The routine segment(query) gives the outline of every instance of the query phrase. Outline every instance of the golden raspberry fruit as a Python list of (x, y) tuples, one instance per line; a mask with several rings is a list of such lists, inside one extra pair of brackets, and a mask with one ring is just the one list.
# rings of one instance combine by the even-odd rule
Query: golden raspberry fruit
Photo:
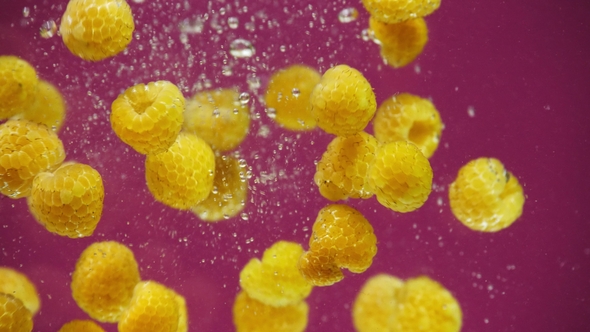
[(342, 272), (338, 269), (345, 268), (354, 273), (362, 273), (371, 266), (373, 258), (377, 254), (376, 239), (371, 225), (360, 212), (346, 205), (333, 204), (327, 206), (320, 211), (314, 224), (309, 244), (311, 248), (301, 256), (299, 263), (299, 270), (306, 280), (316, 286), (327, 286), (339, 281), (343, 278)]
[(64, 43), (71, 53), (85, 60), (92, 61), (99, 61), (116, 55), (125, 49), (132, 39), (132, 35), (135, 27), (130, 7), (125, 0), (70, 0), (61, 20), (60, 31)]
[(375, 136), (380, 143), (388, 143), (396, 141), (408, 141), (416, 145), (421, 151), (426, 158), (430, 158), (436, 150), (439, 144), (443, 126), (440, 116), (434, 105), (429, 100), (405, 93), (392, 96), (384, 101), (377, 110), (373, 123)]
[(33, 325), (32, 314), (24, 305), (21, 300), (9, 294), (0, 293), (0, 331), (13, 332), (28, 332), (32, 331)]
[(37, 73), (33, 67), (26, 61), (15, 56), (0, 56), (0, 120), (6, 119), (20, 112), (28, 107), (34, 102), (38, 81)]
[(176, 209), (187, 210), (203, 201), (207, 198), (213, 187), (215, 167), (215, 155), (207, 143), (202, 139), (193, 134), (181, 132), (172, 146), (166, 151), (148, 155), (145, 162), (147, 186), (156, 200)]
[(104, 332), (104, 329), (94, 322), (90, 320), (72, 320), (62, 326), (58, 332)]
[(173, 294), (178, 307), (179, 313), (178, 327), (176, 331), (177, 332), (187, 332), (188, 330), (188, 315), (186, 306), (186, 302), (185, 298), (171, 289), (169, 289)]
[(232, 150), (239, 146), (245, 138), (248, 132), (250, 121), (249, 108), (246, 103), (240, 101), (240, 95), (238, 91), (234, 89), (216, 89), (197, 93), (194, 97), (187, 101), (186, 110), (184, 114), (184, 130), (195, 134), (202, 138), (216, 151), (227, 151)]
[(373, 163), (378, 143), (374, 137), (364, 132), (360, 132), (351, 136), (334, 138), (327, 148), (317, 166), (314, 181), (318, 187), (321, 194), (326, 198), (333, 201), (341, 200), (349, 198), (360, 198), (367, 199), (374, 195), (369, 189), (366, 182), (369, 166)]
[[(272, 75), (268, 84), (265, 96), (265, 102), (268, 109), (267, 114), (281, 126), (289, 130), (300, 131), (310, 130), (316, 128), (316, 122), (311, 112), (310, 96), (315, 86), (320, 82), (321, 76), (315, 69), (302, 65), (293, 65), (276, 72)], [(274, 110), (274, 114), (270, 109)]]
[(182, 114), (185, 106), (185, 100), (181, 92), (173, 83), (166, 81), (151, 82), (146, 85), (140, 84), (130, 87), (112, 103), (110, 121), (114, 132), (120, 139), (138, 152), (144, 154), (156, 153), (168, 149), (174, 142), (182, 127), (183, 118)]
[(376, 100), (371, 86), (360, 72), (346, 65), (338, 65), (327, 70), (322, 77), (320, 82), (316, 86), (311, 95), (310, 100), (312, 107), (312, 115), (320, 128), (329, 133), (339, 136), (349, 136), (363, 131), (373, 116), (376, 110)]
[(270, 306), (249, 297), (244, 290), (237, 295), (233, 308), (233, 320), (237, 332), (300, 332), (304, 331), (307, 325), (309, 308), (306, 302), (302, 301), (296, 304), (279, 307)]
[(79, 307), (94, 319), (103, 322), (117, 322), (125, 309), (129, 306), (135, 287), (140, 281), (140, 277), (137, 263), (133, 254), (125, 245), (112, 241), (94, 243), (85, 249), (78, 260), (72, 278), (71, 288), (73, 297)]
[(449, 187), (449, 197), (451, 209), (456, 218), (466, 226), (473, 230), (485, 232), (495, 232), (508, 227), (521, 216), (525, 199), (522, 188), (517, 178), (511, 173), (507, 171), (499, 160), (492, 158), (481, 158), (471, 161), (461, 168), (455, 181)]
[(18, 198), (25, 197), (30, 195), (33, 178), (41, 172), (50, 171), (58, 167), (66, 157), (62, 142), (54, 132), (44, 125), (38, 124), (24, 120), (10, 120), (0, 126), (0, 193), (12, 198)]
[(33, 316), (38, 312), (40, 305), (40, 301), (37, 290), (34, 284), (29, 280), (27, 276), (11, 268), (5, 267), (0, 267), (0, 293), (10, 294), (19, 299), (30, 312)]
[(165, 286), (153, 281), (143, 281), (137, 284), (133, 293), (133, 297), (129, 306), (124, 312), (118, 324), (118, 332), (142, 332), (146, 331), (159, 332), (178, 331), (180, 310), (176, 298), (176, 294)]
[(405, 283), (400, 279), (384, 274), (371, 277), (360, 291), (353, 305), (353, 320), (356, 330), (360, 332), (369, 331), (421, 331), (444, 332), (459, 332), (462, 324), (462, 311), (457, 301), (448, 290), (435, 281), (425, 276), (409, 279)]
[(375, 19), (381, 22), (391, 24), (402, 22), (411, 19), (427, 16), (440, 7), (441, 0), (362, 0), (364, 6), (370, 14)]
[(296, 304), (300, 302), (309, 296), (313, 286), (305, 280), (299, 272), (297, 266), (299, 259), (303, 253), (303, 248), (299, 244), (280, 240), (264, 251), (262, 261), (256, 258), (250, 260), (240, 273), (240, 285), (250, 298), (257, 300), (267, 305), (278, 307)]
[(240, 164), (238, 160), (230, 156), (218, 156), (215, 160), (215, 171), (214, 182), (212, 191), (204, 201), (191, 208), (191, 211), (197, 215), (201, 220), (209, 222), (216, 222), (234, 217), (244, 209), (247, 200), (248, 192), (248, 183), (246, 177), (246, 168)]
[(101, 176), (98, 172), (88, 165), (72, 162), (65, 163), (52, 173), (42, 172), (37, 175), (33, 182), (31, 194), (28, 198), (28, 204), (31, 212), (37, 221), (49, 231), (56, 234), (73, 238), (86, 237), (92, 235), (102, 215), (104, 196), (104, 188)]
[(398, 23), (392, 24), (383, 23), (372, 17), (370, 19), (370, 28), (373, 33), (375, 38), (379, 41), (382, 56), (390, 66), (397, 68), (405, 66), (413, 61), (417, 56), (421, 54), (428, 40), (428, 30), (425, 20), (422, 18), (413, 19)]
[(433, 174), (429, 161), (413, 143), (402, 141), (396, 141), (380, 146), (377, 151), (375, 161), (369, 171), (369, 175), (368, 179), (370, 188), (375, 194), (379, 202), (384, 206), (396, 212), (411, 212), (421, 207), (426, 201), (431, 191)]
[(62, 95), (56, 87), (50, 83), (44, 80), (39, 80), (33, 103), (29, 107), (25, 108), (22, 112), (11, 118), (15, 120), (23, 119), (45, 125), (55, 132), (59, 132), (65, 118), (66, 107)]

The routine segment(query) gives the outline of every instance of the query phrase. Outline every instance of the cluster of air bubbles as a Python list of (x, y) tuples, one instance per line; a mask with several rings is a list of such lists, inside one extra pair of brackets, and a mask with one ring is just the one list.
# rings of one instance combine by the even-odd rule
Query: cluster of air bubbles
[(255, 53), (255, 49), (251, 42), (247, 40), (243, 39), (234, 39), (230, 44), (230, 53), (233, 57), (238, 58), (247, 58), (252, 57)]
[(341, 23), (349, 23), (355, 21), (358, 17), (359, 14), (356, 8), (351, 7), (349, 8), (345, 8), (340, 11), (338, 15), (338, 18)]

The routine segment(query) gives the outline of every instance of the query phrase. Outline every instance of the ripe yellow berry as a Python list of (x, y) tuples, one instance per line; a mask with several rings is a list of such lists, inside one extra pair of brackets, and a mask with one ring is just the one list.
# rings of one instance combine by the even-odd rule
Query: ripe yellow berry
[(176, 331), (177, 332), (187, 332), (188, 330), (188, 315), (186, 306), (186, 302), (185, 298), (171, 289), (168, 289), (173, 293), (175, 301), (178, 307), (179, 313), (178, 327)]
[(377, 254), (376, 239), (371, 225), (360, 212), (346, 205), (333, 204), (321, 209), (313, 226), (309, 244), (311, 248), (301, 256), (299, 263), (299, 270), (307, 281), (317, 286), (327, 286), (339, 281), (343, 278), (340, 268), (345, 268), (354, 273), (362, 273), (371, 266), (373, 258)]
[(216, 222), (233, 217), (239, 213), (244, 209), (247, 200), (248, 192), (248, 183), (245, 176), (246, 170), (244, 166), (240, 165), (238, 160), (230, 156), (220, 156), (215, 158), (215, 171), (214, 182), (212, 191), (204, 201), (191, 208), (191, 211), (197, 215), (201, 220), (209, 222)]
[(353, 320), (356, 330), (360, 332), (371, 331), (421, 331), (444, 332), (459, 332), (462, 325), (462, 312), (458, 302), (449, 291), (435, 281), (425, 276), (410, 279), (405, 282), (395, 277), (383, 274), (370, 278), (360, 291), (353, 305)]
[(183, 118), (182, 114), (185, 106), (185, 100), (181, 92), (173, 83), (166, 81), (151, 82), (146, 85), (140, 84), (130, 87), (113, 102), (111, 108), (112, 112), (110, 118), (112, 129), (121, 140), (129, 145), (139, 153), (148, 154), (160, 152), (169, 148), (175, 140), (182, 127)]
[(9, 294), (0, 293), (0, 331), (13, 332), (28, 332), (32, 331), (33, 325), (32, 314), (24, 305), (21, 300)]
[(82, 331), (87, 332), (104, 332), (104, 329), (94, 322), (90, 320), (72, 320), (62, 326), (58, 332), (78, 332)]
[(375, 136), (380, 143), (388, 143), (396, 141), (408, 141), (415, 144), (421, 151), (426, 158), (430, 158), (437, 149), (440, 139), (443, 127), (442, 121), (438, 112), (433, 104), (429, 100), (405, 93), (392, 96), (384, 101), (377, 110), (373, 123)]
[(140, 277), (137, 263), (133, 254), (125, 245), (112, 241), (94, 243), (85, 249), (78, 260), (72, 278), (71, 288), (73, 297), (79, 307), (94, 319), (103, 322), (117, 322), (125, 309), (129, 306), (135, 287), (140, 281)]
[(312, 115), (315, 119), (318, 126), (328, 133), (340, 136), (349, 136), (361, 132), (372, 118), (376, 110), (376, 100), (371, 86), (361, 73), (355, 69), (345, 65), (338, 65), (327, 70), (322, 77), (320, 82), (316, 86), (311, 95), (310, 100), (312, 107)]
[(499, 160), (492, 158), (481, 158), (471, 161), (461, 168), (455, 181), (449, 187), (449, 197), (451, 209), (456, 218), (472, 230), (487, 232), (495, 232), (508, 227), (521, 215), (524, 203), (524, 197), (523, 190), (516, 177), (505, 169), (503, 165)]
[(215, 155), (207, 143), (196, 135), (185, 132), (181, 132), (172, 146), (166, 151), (148, 155), (145, 162), (147, 186), (156, 200), (176, 209), (187, 210), (206, 199), (213, 188), (215, 165)]
[(240, 273), (240, 285), (251, 299), (255, 299), (267, 305), (278, 307), (296, 304), (305, 299), (310, 293), (313, 286), (305, 280), (299, 272), (297, 267), (298, 261), (303, 252), (303, 248), (299, 244), (280, 240), (264, 251), (262, 261), (256, 258), (250, 260)]
[(227, 151), (232, 150), (239, 146), (248, 133), (250, 121), (249, 107), (240, 101), (240, 95), (236, 89), (217, 89), (197, 93), (193, 98), (187, 101), (186, 110), (184, 114), (184, 130), (196, 134), (207, 142), (214, 150), (221, 151)]
[(11, 118), (14, 119), (23, 119), (46, 125), (47, 127), (56, 132), (60, 130), (65, 118), (66, 107), (62, 95), (56, 87), (50, 83), (44, 80), (39, 80), (38, 86), (34, 97), (34, 101), (30, 106), (25, 108), (22, 112)]
[(137, 284), (133, 292), (133, 297), (129, 306), (124, 312), (118, 324), (118, 332), (139, 332), (148, 331), (159, 332), (178, 331), (180, 309), (177, 300), (177, 294), (166, 287), (154, 281), (143, 281)]
[(6, 119), (20, 112), (31, 105), (34, 101), (38, 82), (37, 74), (34, 68), (26, 61), (15, 56), (0, 56), (0, 120)]
[(67, 48), (75, 55), (85, 60), (92, 61), (99, 61), (116, 55), (125, 49), (132, 39), (132, 35), (135, 27), (130, 7), (125, 0), (70, 0), (61, 20), (60, 33)]
[(0, 193), (13, 198), (20, 198), (30, 195), (33, 178), (41, 172), (50, 171), (58, 167), (66, 157), (62, 142), (54, 132), (44, 125), (38, 124), (24, 120), (10, 120), (0, 126)]
[(431, 191), (433, 174), (432, 169), (428, 160), (414, 144), (403, 141), (397, 141), (383, 145), (378, 148), (374, 162), (369, 171), (369, 175), (368, 179), (370, 188), (375, 194), (379, 202), (384, 206), (396, 212), (410, 212), (415, 210), (422, 206), (426, 201)]
[(372, 17), (370, 19), (370, 28), (373, 33), (375, 38), (379, 41), (381, 49), (381, 54), (390, 66), (397, 68), (405, 66), (413, 61), (422, 51), (428, 40), (428, 30), (425, 20), (422, 18), (413, 19), (398, 23), (392, 24), (383, 23)]
[(276, 307), (270, 306), (249, 297), (244, 290), (237, 295), (233, 308), (233, 319), (237, 332), (300, 332), (304, 331), (307, 325), (309, 308), (306, 302), (302, 301), (296, 304), (280, 307)]
[(272, 75), (268, 84), (265, 96), (266, 107), (275, 111), (269, 112), (269, 116), (275, 120), (280, 125), (290, 130), (299, 131), (310, 130), (316, 128), (316, 122), (311, 113), (310, 95), (315, 86), (320, 82), (321, 76), (315, 69), (302, 65), (292, 65), (292, 66), (282, 69)]
[(37, 221), (49, 231), (56, 234), (73, 238), (78, 238), (92, 235), (102, 215), (104, 196), (104, 189), (101, 176), (98, 172), (88, 165), (72, 162), (65, 163), (52, 173), (48, 172), (41, 172), (34, 178), (31, 194), (28, 198), (28, 204), (31, 212)]
[(378, 143), (374, 137), (364, 132), (360, 132), (351, 136), (334, 138), (327, 148), (317, 166), (314, 181), (318, 187), (321, 194), (326, 198), (333, 201), (342, 200), (348, 198), (360, 198), (367, 199), (374, 195), (369, 189), (366, 182), (369, 166), (373, 163)]
[(35, 285), (29, 280), (27, 276), (13, 269), (5, 267), (0, 267), (0, 293), (10, 294), (22, 301), (25, 307), (34, 315), (38, 312), (40, 305), (40, 300)]
[(390, 24), (402, 22), (411, 19), (427, 16), (439, 8), (441, 0), (362, 0), (364, 6), (373, 18), (379, 21)]

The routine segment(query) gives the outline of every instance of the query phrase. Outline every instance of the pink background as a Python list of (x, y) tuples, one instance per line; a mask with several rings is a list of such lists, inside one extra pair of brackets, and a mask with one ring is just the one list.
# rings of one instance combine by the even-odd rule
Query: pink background
[[(137, 258), (143, 279), (153, 279), (172, 287), (187, 298), (191, 331), (232, 331), (231, 307), (239, 288), (238, 277), (241, 268), (277, 240), (292, 240), (306, 245), (318, 210), (327, 204), (313, 184), (314, 160), (318, 160), (332, 137), (318, 130), (299, 134), (284, 131), (269, 120), (260, 101), (271, 72), (290, 64), (303, 63), (324, 71), (332, 65), (345, 63), (362, 71), (373, 86), (379, 103), (396, 92), (408, 92), (432, 98), (446, 124), (440, 147), (432, 159), (435, 188), (425, 206), (412, 214), (396, 214), (379, 205), (375, 199), (347, 202), (365, 215), (375, 227), (379, 250), (371, 268), (362, 275), (346, 274), (346, 278), (335, 286), (314, 289), (308, 300), (310, 307), (308, 331), (352, 331), (351, 305), (362, 284), (372, 275), (385, 272), (405, 278), (425, 274), (441, 282), (458, 298), (464, 313), (464, 331), (585, 331), (590, 315), (590, 231), (588, 195), (588, 93), (590, 89), (589, 3), (584, 0), (461, 1), (443, 0), (441, 8), (427, 19), (431, 37), (422, 55), (406, 68), (395, 70), (382, 64), (376, 44), (359, 38), (369, 19), (359, 1), (306, 2), (302, 1), (160, 1), (130, 2), (136, 20), (135, 38), (126, 53), (98, 63), (88, 63), (71, 55), (58, 36), (43, 40), (38, 29), (47, 20), (59, 21), (68, 1), (3, 0), (0, 15), (0, 54), (17, 54), (33, 64), (41, 77), (58, 85), (67, 101), (68, 114), (61, 136), (69, 159), (89, 164), (102, 174), (106, 192), (104, 214), (93, 237), (75, 240), (52, 235), (33, 220), (24, 201), (0, 197), (0, 265), (11, 266), (27, 274), (37, 286), (43, 303), (35, 319), (35, 331), (55, 331), (68, 320), (88, 318), (71, 299), (70, 276), (80, 252), (93, 241), (118, 240), (130, 246)], [(247, 221), (239, 217), (216, 224), (206, 224), (189, 212), (179, 212), (154, 201), (145, 186), (143, 158), (120, 141), (111, 130), (108, 117), (111, 101), (131, 84), (167, 79), (179, 85), (187, 97), (195, 93), (195, 83), (209, 80), (212, 87), (237, 87), (252, 96), (250, 104), (254, 119), (249, 135), (238, 151), (252, 168)], [(447, 188), (463, 163), (481, 156), (497, 157), (519, 178), (527, 198), (522, 217), (510, 228), (492, 235), (472, 232), (455, 220), (448, 207)], [(229, 53), (229, 42), (237, 37), (251, 40), (257, 53), (248, 59), (234, 59)], [(206, 15), (202, 32), (187, 35), (187, 44), (181, 44), (179, 22)], [(360, 15), (357, 21), (346, 24), (338, 22), (338, 11), (348, 7), (358, 8)], [(260, 89), (250, 89), (246, 81), (253, 74), (261, 80)], [(238, 29), (227, 28), (228, 17), (239, 19)], [(221, 75), (224, 63), (232, 67), (232, 76)], [(31, 8), (29, 18), (22, 15), (24, 6)], [(469, 106), (475, 109), (475, 117), (467, 115)], [(107, 331), (115, 331), (117, 326), (105, 324)], [(245, 27), (253, 21), (254, 31)], [(268, 136), (258, 135), (268, 129)]]

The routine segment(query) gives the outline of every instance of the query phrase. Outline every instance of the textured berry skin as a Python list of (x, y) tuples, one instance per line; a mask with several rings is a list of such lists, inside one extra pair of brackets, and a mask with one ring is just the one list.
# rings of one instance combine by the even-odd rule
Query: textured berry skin
[(62, 142), (55, 133), (45, 126), (24, 120), (10, 120), (0, 126), (0, 193), (13, 198), (25, 197), (30, 195), (33, 178), (41, 172), (53, 170), (59, 166), (65, 158), (65, 153)]
[(140, 277), (137, 263), (131, 250), (122, 244), (112, 241), (94, 243), (85, 249), (78, 260), (72, 278), (71, 288), (73, 297), (79, 307), (94, 319), (103, 322), (117, 322), (125, 309), (130, 303), (135, 286), (140, 282)]
[(72, 320), (62, 326), (58, 332), (104, 332), (104, 329), (94, 322), (90, 320)]
[(37, 73), (33, 67), (26, 61), (15, 56), (0, 56), (0, 120), (6, 119), (20, 112), (24, 109), (28, 107), (33, 103), (36, 92), (38, 81)]
[(396, 141), (409, 141), (417, 146), (421, 151), (425, 157), (430, 158), (436, 150), (439, 144), (443, 128), (443, 124), (439, 114), (435, 107), (430, 101), (411, 94), (403, 93), (391, 97), (385, 100), (379, 107), (373, 121), (375, 136), (380, 143), (388, 143)]
[(374, 195), (369, 189), (366, 180), (369, 167), (373, 162), (378, 143), (374, 137), (364, 132), (360, 132), (351, 136), (334, 138), (327, 148), (317, 166), (314, 181), (323, 197), (333, 201), (342, 200), (348, 198), (360, 198), (367, 199)]
[(372, 118), (376, 110), (376, 99), (370, 84), (359, 71), (346, 65), (338, 65), (327, 70), (322, 77), (320, 83), (317, 84), (312, 93), (310, 99), (312, 107), (312, 115), (315, 119), (319, 127), (328, 133), (340, 136), (349, 136), (355, 134), (364, 130), (368, 123)]
[(425, 276), (409, 279), (405, 283), (400, 279), (384, 274), (373, 276), (368, 280), (359, 293), (353, 305), (353, 320), (356, 330), (360, 332), (379, 331), (421, 331), (444, 332), (459, 332), (462, 325), (462, 311), (457, 301), (448, 290), (435, 281)]
[(49, 231), (56, 234), (73, 238), (78, 238), (92, 235), (102, 215), (104, 196), (104, 188), (101, 176), (98, 172), (88, 165), (72, 162), (65, 163), (52, 173), (48, 172), (38, 173), (33, 182), (31, 194), (28, 198), (29, 209), (37, 221)]
[(370, 19), (370, 28), (374, 35), (381, 45), (381, 54), (390, 66), (397, 68), (405, 66), (413, 61), (422, 51), (428, 40), (428, 30), (425, 20), (422, 18), (413, 19), (398, 23), (392, 24), (383, 23), (372, 17)]
[(362, 0), (364, 6), (370, 14), (375, 19), (381, 22), (391, 24), (402, 22), (411, 19), (427, 16), (440, 7), (441, 0)]
[(234, 217), (244, 209), (247, 200), (248, 192), (248, 183), (245, 176), (246, 171), (245, 167), (241, 166), (238, 160), (230, 156), (220, 156), (215, 158), (215, 172), (213, 190), (205, 200), (190, 209), (202, 220), (209, 222), (216, 222)]
[(32, 314), (24, 305), (21, 300), (9, 294), (0, 293), (0, 331), (5, 332), (30, 332), (33, 328)]
[(185, 100), (181, 92), (173, 83), (166, 81), (157, 81), (133, 86), (129, 88), (112, 103), (110, 121), (114, 132), (120, 139), (138, 152), (144, 154), (156, 153), (168, 149), (174, 142), (182, 127), (183, 118), (182, 114), (185, 106)]
[(64, 43), (71, 53), (85, 60), (92, 61), (99, 61), (116, 55), (125, 49), (132, 39), (132, 35), (135, 27), (130, 7), (125, 0), (70, 0), (61, 20), (60, 31)]
[(345, 268), (354, 273), (362, 273), (371, 266), (373, 258), (377, 254), (376, 238), (371, 225), (360, 212), (346, 205), (333, 204), (321, 209), (313, 226), (309, 244), (311, 248), (302, 255), (299, 261), (299, 270), (306, 280), (316, 286), (327, 286), (344, 279), (340, 268)]
[(306, 302), (302, 301), (296, 304), (280, 307), (276, 307), (270, 306), (249, 297), (244, 290), (237, 295), (233, 308), (233, 320), (237, 332), (300, 332), (304, 331), (307, 325), (309, 308)]
[(175, 301), (178, 307), (179, 312), (178, 327), (176, 331), (177, 332), (187, 332), (188, 330), (188, 316), (185, 298), (171, 289), (168, 289), (173, 293)]
[(180, 310), (176, 298), (176, 294), (165, 286), (153, 281), (143, 281), (137, 284), (133, 293), (133, 297), (129, 306), (124, 312), (118, 324), (118, 332), (142, 332), (146, 331), (161, 332), (178, 331)]
[(287, 129), (295, 131), (302, 131), (314, 129), (317, 123), (311, 113), (311, 105), (309, 101), (311, 93), (316, 85), (320, 82), (321, 76), (315, 69), (302, 65), (293, 65), (278, 71), (272, 75), (268, 84), (265, 96), (266, 106), (275, 110), (274, 116), (271, 116), (279, 125)]
[(245, 138), (248, 132), (250, 122), (249, 107), (240, 102), (238, 90), (233, 89), (216, 89), (197, 93), (194, 97), (187, 101), (186, 109), (184, 113), (184, 130), (195, 134), (202, 138), (216, 151), (228, 151), (237, 148)]
[(33, 316), (38, 312), (40, 305), (40, 301), (37, 290), (34, 284), (29, 280), (27, 276), (13, 269), (6, 267), (0, 267), (0, 293), (10, 294), (19, 299), (30, 312)]
[(433, 174), (432, 169), (428, 160), (414, 144), (402, 141), (396, 141), (380, 146), (377, 151), (374, 163), (369, 171), (369, 175), (368, 179), (370, 188), (375, 194), (379, 202), (384, 206), (396, 212), (411, 212), (421, 207), (426, 201), (431, 191)]
[(148, 155), (145, 162), (147, 186), (156, 200), (176, 209), (187, 210), (201, 202), (207, 198), (213, 187), (215, 167), (215, 155), (209, 146), (205, 141), (193, 134), (181, 132), (172, 146), (167, 151)]
[(39, 81), (34, 98), (34, 102), (30, 106), (25, 108), (25, 110), (11, 118), (15, 120), (23, 119), (38, 123), (43, 124), (55, 132), (59, 132), (65, 118), (66, 107), (62, 95), (56, 87), (50, 83), (44, 80), (39, 80)]
[(303, 253), (303, 249), (300, 244), (284, 241), (280, 241), (264, 251), (262, 261), (256, 258), (251, 259), (248, 263), (242, 270), (240, 274), (240, 285), (250, 297), (267, 305), (278, 307), (297, 304), (309, 296), (313, 286), (305, 280), (298, 270), (297, 265), (299, 259)]
[(471, 161), (461, 168), (455, 181), (449, 187), (449, 197), (451, 209), (456, 218), (466, 226), (473, 230), (485, 232), (495, 232), (508, 227), (521, 216), (525, 199), (523, 190), (516, 177), (505, 169), (503, 165), (499, 160), (492, 158), (481, 158)]

